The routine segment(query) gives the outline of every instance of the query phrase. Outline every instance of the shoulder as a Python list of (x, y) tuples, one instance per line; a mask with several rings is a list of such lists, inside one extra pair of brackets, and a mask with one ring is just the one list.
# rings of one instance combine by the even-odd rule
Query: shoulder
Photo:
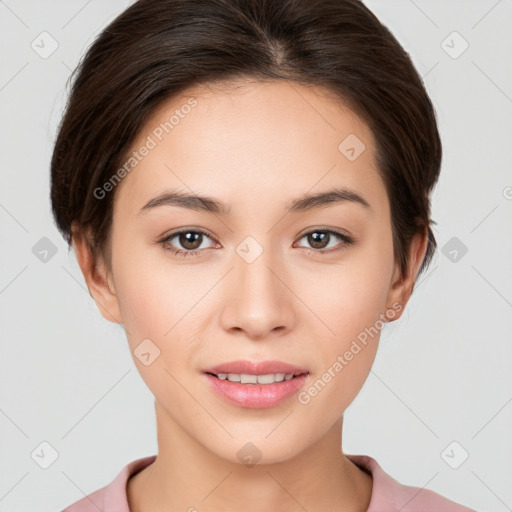
[(373, 481), (371, 500), (367, 512), (379, 512), (385, 509), (388, 512), (402, 511), (413, 512), (424, 512), (428, 511), (443, 512), (477, 512), (461, 504), (455, 502), (431, 490), (419, 487), (402, 484), (385, 472), (375, 459), (367, 455), (346, 455), (349, 460), (372, 475)]
[(92, 512), (93, 510), (97, 512), (99, 510), (106, 511), (105, 504), (105, 496), (111, 484), (106, 486), (91, 493), (87, 495), (83, 498), (66, 507), (62, 512)]
[(127, 499), (126, 486), (128, 479), (143, 469), (150, 464), (156, 459), (156, 455), (146, 457), (137, 459), (127, 464), (115, 478), (111, 483), (85, 496), (79, 500), (66, 507), (62, 512), (98, 512), (99, 509), (103, 512), (130, 512)]

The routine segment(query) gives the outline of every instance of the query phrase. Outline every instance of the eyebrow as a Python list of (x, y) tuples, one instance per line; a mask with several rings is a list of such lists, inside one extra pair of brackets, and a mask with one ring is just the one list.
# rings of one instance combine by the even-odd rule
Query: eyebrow
[[(147, 201), (138, 214), (142, 214), (149, 210), (162, 206), (175, 206), (192, 210), (211, 213), (224, 216), (229, 216), (231, 212), (231, 206), (216, 199), (211, 197), (198, 195), (191, 193), (169, 190)], [(349, 202), (362, 205), (366, 210), (372, 210), (371, 206), (363, 197), (353, 190), (346, 188), (336, 188), (331, 190), (314, 194), (308, 194), (288, 202), (285, 206), (287, 213), (291, 213), (302, 212), (324, 207), (334, 204)]]

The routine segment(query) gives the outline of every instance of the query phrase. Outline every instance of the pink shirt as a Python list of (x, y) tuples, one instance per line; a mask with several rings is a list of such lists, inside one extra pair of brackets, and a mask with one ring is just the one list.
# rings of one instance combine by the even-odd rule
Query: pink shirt
[[(347, 458), (372, 475), (373, 481), (371, 500), (367, 512), (476, 512), (476, 511), (448, 499), (430, 490), (401, 484), (386, 473), (372, 457), (365, 455), (354, 455), (346, 454)], [(67, 507), (63, 512), (96, 512), (100, 510), (104, 512), (129, 512), (126, 490), (126, 485), (129, 478), (149, 465), (156, 459), (156, 454), (135, 460), (127, 464), (111, 483)]]

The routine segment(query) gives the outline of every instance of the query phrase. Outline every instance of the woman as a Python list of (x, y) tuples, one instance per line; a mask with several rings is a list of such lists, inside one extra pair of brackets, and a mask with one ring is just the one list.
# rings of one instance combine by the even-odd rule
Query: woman
[(51, 199), (57, 226), (74, 250), (91, 294), (106, 320), (124, 325), (135, 364), (155, 399), (158, 453), (129, 463), (113, 482), (66, 508), (66, 512), (197, 510), (292, 511), (472, 511), (432, 491), (398, 483), (370, 456), (345, 454), (341, 443), (344, 412), (360, 391), (370, 371), (384, 324), (400, 318), (420, 273), (426, 269), (436, 248), (430, 217), (430, 194), (439, 176), (442, 153), (434, 109), (409, 56), (386, 28), (359, 0), (138, 0), (102, 32), (79, 65), (53, 154)]

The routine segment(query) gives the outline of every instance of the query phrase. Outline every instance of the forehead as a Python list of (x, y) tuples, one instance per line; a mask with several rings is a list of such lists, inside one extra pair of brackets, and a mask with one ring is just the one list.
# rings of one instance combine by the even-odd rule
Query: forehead
[(210, 84), (192, 88), (164, 102), (155, 110), (134, 141), (130, 150), (137, 151), (150, 146), (123, 179), (116, 192), (116, 202), (121, 201), (134, 208), (140, 208), (151, 196), (171, 188), (223, 198), (231, 204), (267, 199), (284, 203), (305, 193), (320, 191), (336, 186), (345, 186), (359, 191), (374, 202), (386, 200), (382, 195), (385, 191), (376, 167), (374, 138), (368, 126), (329, 90), (281, 81), (246, 81)]

